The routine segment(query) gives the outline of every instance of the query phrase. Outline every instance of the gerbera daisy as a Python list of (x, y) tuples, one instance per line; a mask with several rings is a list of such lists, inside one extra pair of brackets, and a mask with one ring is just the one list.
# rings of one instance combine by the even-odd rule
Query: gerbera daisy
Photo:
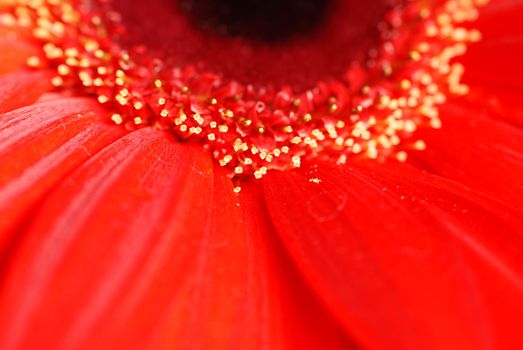
[(523, 349), (519, 320), (523, 310), (523, 182), (523, 110), (521, 104), (523, 47), (523, 2), (516, 0), (375, 0), (367, 2), (336, 0), (233, 1), (157, 0), (0, 0), (0, 243), (2, 266), (0, 297), (0, 348), (9, 349)]

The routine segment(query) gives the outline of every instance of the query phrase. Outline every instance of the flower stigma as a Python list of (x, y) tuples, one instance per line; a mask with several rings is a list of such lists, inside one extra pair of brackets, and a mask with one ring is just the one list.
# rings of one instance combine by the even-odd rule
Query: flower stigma
[[(415, 138), (416, 129), (423, 127), (441, 128), (438, 107), (452, 95), (466, 95), (469, 88), (460, 81), (465, 68), (453, 59), (464, 54), (468, 44), (479, 40), (481, 36), (477, 30), (465, 28), (464, 23), (476, 20), (479, 7), (489, 0), (391, 1), (379, 26), (378, 42), (366, 54), (363, 60), (349, 59), (342, 74), (335, 79), (320, 80), (301, 90), (285, 85), (251, 84), (228, 78), (219, 72), (207, 70), (198, 65), (180, 64), (162, 55), (149, 52), (147, 45), (127, 45), (128, 31), (120, 13), (113, 8), (111, 1), (19, 0), (0, 6), (0, 24), (14, 29), (28, 40), (37, 44), (41, 51), (27, 60), (27, 65), (34, 69), (46, 69), (55, 72), (51, 82), (57, 91), (68, 91), (75, 94), (93, 96), (111, 112), (110, 121), (131, 130), (147, 126), (166, 130), (180, 140), (200, 143), (237, 183), (246, 178), (260, 179), (270, 170), (285, 170), (300, 167), (303, 161), (318, 159), (344, 164), (355, 158), (370, 158), (378, 161), (391, 158), (406, 162), (409, 152), (426, 148), (424, 142)], [(234, 36), (260, 36), (269, 43), (278, 39), (276, 30), (262, 26), (263, 21), (246, 17), (232, 23), (226, 10), (221, 18), (199, 25)], [(214, 1), (205, 1), (206, 6), (194, 7), (194, 1), (180, 0), (190, 14), (199, 18), (214, 10)], [(306, 35), (307, 28), (298, 21), (295, 30), (284, 33), (284, 39), (293, 35)], [(315, 12), (308, 9), (301, 16), (311, 21)], [(248, 23), (253, 22), (263, 28), (252, 33)]]

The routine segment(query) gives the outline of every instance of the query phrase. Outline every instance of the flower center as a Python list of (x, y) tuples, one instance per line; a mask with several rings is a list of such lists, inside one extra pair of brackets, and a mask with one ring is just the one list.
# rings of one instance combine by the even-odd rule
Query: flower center
[(378, 29), (387, 10), (391, 8), (392, 1), (370, 0), (365, 2), (337, 0), (183, 0), (113, 0), (110, 5), (119, 13), (128, 33), (127, 39), (130, 45), (145, 45), (149, 52), (154, 51), (176, 66), (196, 65), (201, 70), (215, 72), (227, 80), (233, 80), (258, 87), (268, 87), (279, 88), (290, 85), (295, 91), (303, 91), (316, 85), (318, 81), (339, 79), (354, 61), (363, 65), (369, 51), (379, 45), (380, 34)]
[[(461, 23), (476, 20), (479, 6), (488, 0), (381, 1), (375, 0), (368, 2), (332, 0), (332, 5), (320, 5), (311, 0), (310, 7), (299, 11), (299, 1), (263, 2), (271, 6), (252, 12), (258, 2), (228, 0), (223, 2), (184, 0), (174, 4), (167, 0), (89, 0), (23, 0), (0, 10), (0, 25), (14, 27), (42, 48), (41, 54), (28, 59), (28, 66), (53, 70), (57, 73), (52, 82), (56, 89), (95, 97), (112, 112), (112, 120), (130, 130), (144, 126), (151, 126), (167, 130), (179, 140), (200, 142), (237, 182), (246, 177), (262, 178), (269, 170), (284, 170), (299, 167), (302, 162), (318, 159), (344, 164), (356, 157), (378, 160), (394, 157), (403, 162), (409, 151), (424, 149), (424, 143), (413, 138), (418, 127), (440, 127), (438, 108), (450, 95), (467, 93), (467, 87), (459, 83), (464, 67), (453, 60), (464, 53), (469, 42), (480, 40), (478, 31), (464, 28)], [(271, 15), (275, 18), (272, 24), (262, 23), (261, 18)], [(300, 22), (308, 18), (311, 22), (308, 33)], [(283, 29), (287, 15), (292, 28)], [(185, 8), (185, 12), (173, 9), (173, 5)], [(284, 6), (287, 12), (278, 13)], [(309, 70), (304, 62), (312, 64)]]
[(240, 36), (254, 41), (271, 42), (283, 41), (297, 35), (307, 35), (314, 31), (324, 20), (332, 5), (332, 0), (180, 0), (180, 8), (202, 29), (223, 35), (236, 37)]

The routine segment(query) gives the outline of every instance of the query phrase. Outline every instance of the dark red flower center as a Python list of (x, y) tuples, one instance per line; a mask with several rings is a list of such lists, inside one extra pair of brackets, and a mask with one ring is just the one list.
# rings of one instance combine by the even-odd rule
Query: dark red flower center
[(478, 31), (463, 28), (462, 23), (475, 20), (478, 15), (478, 7), (487, 1), (437, 0), (425, 1), (375, 0), (363, 1), (269, 0), (264, 1), (158, 0), (40, 0), (16, 2), (1, 13), (0, 22), (14, 27), (42, 49), (41, 54), (27, 60), (31, 67), (55, 70), (52, 82), (56, 89), (96, 97), (111, 113), (111, 120), (132, 130), (146, 125), (167, 130), (179, 140), (199, 142), (237, 180), (246, 177), (260, 178), (272, 169), (284, 170), (299, 167), (302, 161), (318, 159), (344, 164), (356, 156), (380, 160), (392, 157), (404, 162), (409, 150), (424, 148), (424, 142), (412, 138), (419, 127), (440, 127), (438, 106), (450, 95), (467, 93), (467, 87), (459, 83), (464, 67), (452, 59), (466, 52), (467, 44), (480, 38)]
[(218, 73), (228, 80), (235, 80), (245, 84), (276, 87), (291, 86), (297, 91), (313, 87), (318, 81), (339, 79), (354, 61), (363, 62), (371, 48), (376, 48), (379, 42), (379, 25), (384, 19), (385, 12), (392, 7), (390, 2), (379, 0), (360, 1), (326, 0), (171, 0), (112, 0), (112, 7), (121, 14), (132, 44), (142, 44), (168, 57), (174, 65), (197, 65), (203, 70)]
[(188, 14), (193, 22), (201, 29), (222, 35), (236, 37), (244, 37), (255, 41), (272, 42), (283, 41), (294, 36), (311, 34), (319, 25), (323, 23), (327, 14), (331, 12), (332, 0), (181, 0), (173, 2), (184, 12)]

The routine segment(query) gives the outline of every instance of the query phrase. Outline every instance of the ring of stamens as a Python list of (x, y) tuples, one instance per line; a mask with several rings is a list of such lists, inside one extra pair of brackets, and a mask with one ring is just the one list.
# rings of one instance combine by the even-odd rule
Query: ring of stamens
[(380, 44), (370, 52), (365, 65), (351, 64), (343, 78), (337, 81), (320, 82), (313, 88), (297, 94), (289, 88), (265, 89), (226, 80), (218, 74), (198, 71), (195, 67), (172, 67), (160, 58), (150, 57), (142, 47), (126, 48), (120, 44), (119, 35), (124, 32), (118, 14), (106, 9), (107, 4), (100, 2), (96, 10), (85, 9), (75, 1), (55, 0), (19, 0), (0, 7), (0, 25), (14, 28), (28, 39), (42, 46), (41, 54), (30, 58), (27, 63), (30, 67), (51, 69), (57, 72), (51, 83), (57, 88), (94, 96), (112, 112), (111, 120), (130, 129), (151, 125), (168, 130), (181, 140), (196, 140), (209, 150), (218, 163), (227, 168), (234, 179), (250, 177), (260, 178), (273, 168), (281, 170), (299, 167), (303, 159), (326, 159), (343, 165), (354, 157), (365, 157), (378, 160), (393, 157), (405, 162), (409, 150), (425, 148), (423, 141), (412, 138), (417, 128), (427, 126), (439, 129), (438, 105), (444, 103), (450, 94), (467, 94), (468, 88), (460, 82), (464, 67), (452, 59), (465, 53), (468, 44), (481, 39), (478, 31), (463, 28), (462, 24), (477, 19), (478, 8), (488, 0), (413, 1), (390, 9), (382, 26)]

